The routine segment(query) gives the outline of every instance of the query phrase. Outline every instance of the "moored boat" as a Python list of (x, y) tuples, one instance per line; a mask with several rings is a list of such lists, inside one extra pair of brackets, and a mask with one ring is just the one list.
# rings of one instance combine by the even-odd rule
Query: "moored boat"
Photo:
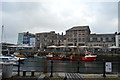
[(73, 57), (72, 54), (69, 58), (70, 60), (77, 61), (81, 60), (81, 58), (79, 57)]
[(96, 60), (97, 56), (98, 55), (92, 55), (92, 52), (90, 52), (86, 51), (85, 54), (85, 55), (86, 56), (82, 57), (82, 61), (87, 61)]
[(6, 57), (7, 58), (11, 58), (9, 59), (14, 58), (12, 59), (18, 61), (20, 58), (20, 60), (24, 60), (28, 58), (24, 57), (16, 57), (15, 55), (11, 54), (6, 54), (5, 58)]
[(14, 62), (18, 61), (17, 58), (12, 57), (8, 56), (2, 56), (4, 55), (0, 56), (0, 59), (4, 62)]
[(15, 51), (14, 56), (23, 58), (26, 57), (26, 56), (17, 52), (16, 53)]
[(54, 60), (62, 60), (64, 58), (61, 56), (57, 56), (57, 57), (50, 53), (47, 55), (46, 54), (47, 59)]
[(96, 60), (97, 56), (98, 55), (92, 55), (92, 52), (90, 52), (86, 51), (85, 53), (84, 51), (85, 56), (81, 57), (71, 55), (69, 58), (69, 60), (82, 61), (87, 61)]

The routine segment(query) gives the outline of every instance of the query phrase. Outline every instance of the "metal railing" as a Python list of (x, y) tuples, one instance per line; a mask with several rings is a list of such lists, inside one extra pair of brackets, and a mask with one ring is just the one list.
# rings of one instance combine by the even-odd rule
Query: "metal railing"
[(103, 72), (105, 71), (104, 67), (105, 68), (104, 62), (103, 61), (99, 62), (101, 61), (97, 62), (99, 61), (89, 61), (85, 62), (81, 61), (54, 61), (43, 59), (39, 60), (35, 59), (31, 60), (27, 60), (22, 62), (22, 65), (21, 62), (19, 62), (18, 69), (17, 68), (13, 68), (17, 70), (15, 71), (18, 71), (18, 76), (19, 74), (19, 72), (22, 71), (26, 70), (27, 71), (32, 71), (34, 70), (36, 72), (53, 73), (59, 72), (70, 73), (77, 73), (92, 74), (116, 74), (120, 72), (120, 62), (112, 62), (112, 72)]

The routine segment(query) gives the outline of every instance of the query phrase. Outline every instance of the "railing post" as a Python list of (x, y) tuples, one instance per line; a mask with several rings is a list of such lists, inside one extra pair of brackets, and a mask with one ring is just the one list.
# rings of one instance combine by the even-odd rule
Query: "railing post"
[(118, 77), (120, 77), (120, 54), (119, 56), (118, 59), (119, 57), (118, 64)]
[(47, 64), (47, 60), (45, 60), (44, 63), (44, 73), (47, 73), (47, 69), (48, 65)]
[(103, 77), (106, 77), (105, 72), (105, 60), (103, 58)]
[(18, 64), (18, 76), (20, 76), (20, 59), (19, 57)]
[(53, 77), (53, 61), (51, 61), (51, 73), (50, 77)]
[(35, 72), (35, 70), (31, 70), (31, 76), (34, 76)]
[(78, 64), (77, 67), (77, 73), (79, 73), (79, 61), (76, 63)]
[(24, 70), (23, 72), (23, 76), (26, 76), (26, 72), (28, 71)]

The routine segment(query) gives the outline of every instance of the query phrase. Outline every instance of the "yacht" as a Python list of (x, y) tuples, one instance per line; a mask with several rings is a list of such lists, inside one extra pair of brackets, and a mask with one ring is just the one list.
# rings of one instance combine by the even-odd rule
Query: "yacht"
[(13, 57), (7, 56), (2, 56), (4, 55), (0, 56), (0, 58), (2, 61), (3, 62), (14, 62), (18, 61), (18, 59)]

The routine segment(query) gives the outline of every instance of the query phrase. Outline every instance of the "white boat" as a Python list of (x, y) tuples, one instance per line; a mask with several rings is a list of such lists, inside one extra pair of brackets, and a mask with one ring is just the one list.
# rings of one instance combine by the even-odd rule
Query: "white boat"
[(18, 61), (20, 58), (20, 60), (24, 60), (28, 58), (20, 57), (16, 57), (15, 55), (9, 54), (5, 57), (11, 57), (16, 60)]
[(6, 56), (2, 55), (2, 42), (3, 34), (3, 30), (4, 26), (2, 26), (1, 41), (0, 46), (0, 63), (10, 62), (14, 62), (18, 61), (19, 58), (12, 56)]
[(17, 61), (17, 59), (12, 57), (4, 56), (0, 56), (0, 57), (4, 63), (5, 62), (7, 61), (8, 62), (14, 61)]
[(17, 60), (21, 59), (19, 60), (24, 60), (28, 58), (18, 57), (14, 56), (14, 58), (16, 58)]

